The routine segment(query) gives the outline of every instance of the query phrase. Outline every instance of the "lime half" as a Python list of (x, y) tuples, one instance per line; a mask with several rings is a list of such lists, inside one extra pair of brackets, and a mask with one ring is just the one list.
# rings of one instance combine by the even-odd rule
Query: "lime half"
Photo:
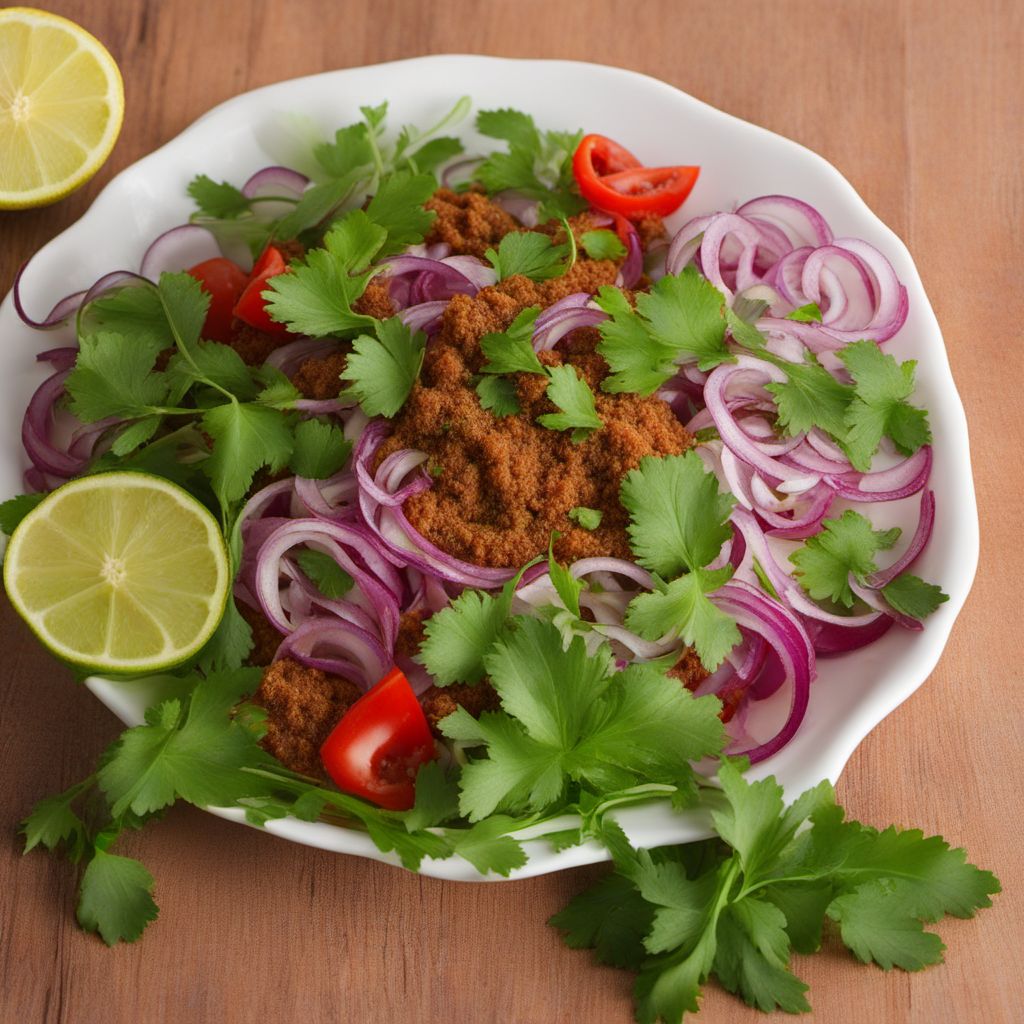
[(4, 562), (4, 583), (12, 604), (41, 640), (57, 656), (91, 669), (124, 673), (154, 671), (179, 663), (196, 653), (213, 634), (223, 614), (230, 587), (229, 559), (218, 523), (208, 510), (181, 488), (160, 478), (140, 473), (114, 472), (79, 478), (57, 489), (28, 514), (12, 534)]

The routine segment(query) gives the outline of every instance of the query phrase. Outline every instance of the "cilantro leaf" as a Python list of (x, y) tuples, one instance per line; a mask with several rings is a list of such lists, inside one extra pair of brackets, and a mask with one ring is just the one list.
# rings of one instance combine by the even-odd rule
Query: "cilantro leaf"
[(570, 519), (583, 529), (590, 531), (596, 530), (600, 526), (603, 516), (602, 511), (595, 509), (582, 506), (578, 506), (571, 509), (568, 514)]
[(340, 378), (351, 383), (342, 394), (357, 401), (368, 416), (382, 415), (393, 416), (405, 402), (419, 374), (427, 337), (420, 331), (413, 333), (397, 315), (377, 323), (375, 335), (364, 334), (354, 339), (352, 349)]
[(598, 962), (636, 970), (647, 956), (644, 939), (651, 929), (654, 908), (641, 896), (633, 882), (622, 874), (614, 873), (603, 877), (597, 884), (574, 897), (564, 909), (550, 918), (548, 923), (564, 932), (564, 941), (572, 948), (593, 948)]
[(876, 343), (864, 340), (847, 345), (837, 353), (854, 380), (855, 396), (847, 411), (845, 447), (854, 467), (866, 472), (883, 436), (889, 436), (900, 452), (909, 455), (930, 442), (931, 435), (926, 411), (909, 404), (906, 400), (913, 393), (915, 361), (897, 363), (894, 357), (883, 353)]
[(318, 143), (314, 148), (313, 155), (325, 172), (333, 178), (340, 179), (371, 166), (374, 160), (374, 149), (370, 136), (370, 130), (367, 124), (361, 121), (348, 126), (337, 129), (333, 141)]
[(922, 923), (914, 910), (912, 901), (907, 900), (898, 883), (890, 880), (876, 880), (864, 884), (850, 893), (837, 897), (828, 907), (828, 916), (839, 923), (843, 942), (864, 963), (873, 961), (886, 970), (896, 966), (908, 971), (917, 971), (928, 965), (940, 962), (945, 946), (937, 935), (924, 931)]
[(160, 427), (163, 418), (159, 415), (151, 415), (136, 421), (120, 431), (112, 443), (110, 450), (113, 455), (120, 458), (129, 454), (152, 437)]
[(120, 941), (132, 942), (138, 939), (148, 923), (157, 917), (158, 909), (151, 895), (154, 884), (153, 877), (139, 861), (96, 849), (82, 877), (77, 913), (79, 923), (86, 931), (97, 931), (109, 947)]
[(540, 362), (532, 344), (534, 327), (540, 307), (528, 307), (520, 312), (505, 331), (488, 333), (480, 339), (480, 348), (488, 360), (481, 369), (484, 374), (499, 374), (520, 372), (546, 374), (547, 370)]
[(797, 308), (788, 313), (785, 318), (798, 322), (822, 322), (822, 313), (817, 303), (811, 302)]
[[(818, 600), (829, 600), (849, 608), (853, 606), (855, 598), (849, 582), (852, 575), (863, 586), (871, 574), (878, 571), (874, 559), (877, 552), (891, 547), (899, 535), (900, 530), (876, 531), (866, 517), (852, 510), (847, 510), (837, 519), (825, 519), (821, 532), (810, 538), (788, 557), (796, 567), (793, 573), (810, 596)], [(926, 617), (948, 598), (940, 588), (904, 572), (883, 588), (882, 593), (897, 611), (916, 618)]]
[(679, 635), (687, 645), (695, 648), (706, 670), (713, 671), (721, 664), (725, 657), (742, 639), (735, 621), (712, 603), (706, 595), (721, 586), (732, 575), (732, 568), (728, 566), (716, 572), (698, 569), (665, 584), (663, 589), (637, 595), (627, 609), (626, 626), (646, 639), (655, 640), (667, 635)]
[(104, 332), (81, 337), (78, 359), (65, 384), (71, 397), (70, 410), (84, 422), (91, 423), (109, 417), (132, 418), (146, 415), (157, 410), (168, 394), (167, 378), (163, 373), (153, 372), (155, 353), (125, 336)]
[(809, 988), (788, 970), (789, 941), (784, 929), (785, 918), (781, 911), (768, 902), (751, 897), (733, 904), (727, 908), (719, 921), (714, 969), (718, 979), (728, 991), (740, 994), (746, 1003), (769, 1013), (777, 1008), (790, 1013), (810, 1012), (810, 1007), (804, 995)]
[(561, 412), (538, 416), (536, 421), (546, 428), (558, 430), (572, 430), (571, 440), (575, 443), (581, 443), (594, 430), (603, 428), (604, 422), (596, 412), (595, 399), (589, 386), (579, 375), (577, 370), (570, 363), (550, 367), (548, 373), (550, 380), (546, 392), (547, 398), (560, 408)]
[(707, 370), (733, 358), (725, 345), (726, 315), (723, 295), (691, 266), (676, 275), (667, 275), (655, 283), (650, 292), (637, 294), (635, 312), (610, 295), (611, 289), (600, 289), (598, 303), (610, 316), (598, 326), (603, 339), (597, 347), (612, 371), (602, 386), (606, 391), (650, 394), (677, 372), (679, 362), (695, 361), (701, 370)]
[(351, 590), (354, 585), (354, 580), (330, 555), (316, 549), (306, 549), (298, 552), (295, 557), (301, 569), (324, 596), (331, 599), (341, 598)]
[(387, 231), (387, 240), (377, 255), (384, 256), (403, 251), (408, 246), (422, 242), (436, 216), (435, 212), (424, 208), (424, 203), (431, 197), (438, 184), (432, 174), (414, 174), (404, 170), (383, 177), (366, 210), (367, 217)]
[(511, 602), (479, 591), (466, 589), (447, 606), (428, 618), (424, 624), (425, 638), (420, 648), (418, 659), (433, 677), (437, 685), (442, 686), (457, 682), (476, 683), (485, 675), (483, 659), (505, 626)]
[(36, 507), (47, 495), (46, 492), (14, 496), (0, 504), (0, 531), (10, 536), (24, 517)]
[(484, 375), (477, 383), (475, 389), (480, 401), (481, 407), (491, 411), (497, 417), (517, 415), (522, 411), (518, 400), (516, 388), (514, 382), (506, 378), (492, 375)]
[(356, 210), (349, 213), (329, 230), (323, 241), (323, 247), (307, 252), (304, 263), (294, 264), (290, 272), (271, 278), (263, 295), (269, 315), (275, 320), (285, 324), (294, 332), (318, 337), (357, 330), (373, 325), (373, 318), (353, 312), (353, 305), (362, 294), (374, 272), (368, 267), (387, 240), (387, 229), (373, 222), (364, 210)]
[(405, 824), (408, 831), (412, 832), (420, 829), (436, 827), (458, 816), (458, 792), (457, 787), (438, 761), (429, 761), (422, 765), (417, 772), (414, 782), (415, 788), (415, 805), (405, 816)]
[(509, 152), (493, 152), (476, 168), (475, 176), (491, 194), (512, 189), (527, 197), (539, 201), (539, 219), (543, 221), (554, 218), (573, 216), (588, 206), (579, 194), (572, 173), (572, 158), (583, 132), (540, 131), (530, 115), (511, 109), (478, 112), (475, 126), (482, 135), (507, 141)]
[(226, 182), (216, 182), (206, 175), (197, 175), (187, 187), (187, 193), (196, 203), (200, 214), (215, 219), (233, 219), (251, 210), (251, 202), (237, 187)]
[(464, 766), (461, 779), (460, 809), (473, 821), (481, 820), (497, 808), (544, 810), (559, 800), (569, 779), (599, 792), (634, 785), (642, 779), (692, 786), (690, 761), (721, 748), (723, 730), (717, 716), (717, 701), (696, 700), (676, 682), (649, 666), (634, 666), (610, 676), (610, 650), (606, 647), (589, 656), (582, 638), (575, 635), (565, 649), (560, 631), (550, 623), (529, 617), (516, 617), (513, 630), (498, 639), (484, 658), (484, 668), (501, 700), (503, 712), (485, 713), (477, 722), (462, 710), (442, 720), (441, 729), (449, 737), (487, 744), (487, 757)]
[(278, 411), (258, 405), (234, 401), (209, 409), (202, 416), (203, 429), (213, 438), (212, 455), (202, 463), (203, 470), (209, 477), (221, 504), (225, 507), (242, 498), (250, 488), (256, 470), (266, 465), (273, 472), (278, 472), (286, 466), (293, 450), (293, 438), (286, 417)]
[(76, 861), (84, 849), (87, 835), (86, 826), (71, 805), (91, 784), (91, 780), (84, 783), (79, 783), (60, 794), (42, 799), (33, 807), (29, 815), (21, 824), (21, 831), (25, 838), (24, 852), (28, 852), (40, 844), (52, 852), (63, 842), (70, 858)]
[(574, 577), (568, 567), (562, 565), (555, 560), (553, 552), (553, 544), (558, 534), (553, 532), (550, 539), (548, 557), (548, 570), (549, 576), (558, 596), (567, 610), (571, 612), (575, 618), (579, 619), (581, 614), (579, 601), (579, 597), (585, 585), (583, 581)]
[(909, 573), (902, 573), (881, 589), (886, 600), (896, 611), (916, 619), (923, 619), (934, 612), (939, 605), (949, 600), (948, 595), (943, 592), (939, 586), (928, 583)]
[(764, 386), (775, 398), (778, 410), (778, 424), (791, 436), (818, 426), (840, 440), (846, 438), (846, 417), (853, 395), (853, 388), (841, 383), (821, 365), (811, 353), (807, 353), (807, 362), (801, 364), (782, 360), (776, 362), (786, 371), (787, 381), (780, 383), (770, 382)]
[(198, 280), (185, 272), (169, 273), (161, 273), (156, 289), (170, 333), (180, 351), (190, 349), (199, 340), (210, 302), (210, 296), (203, 289)]
[(248, 400), (256, 397), (258, 390), (251, 371), (234, 349), (227, 345), (215, 342), (198, 341), (188, 346), (186, 353), (176, 352), (169, 360), (166, 373), (168, 381), (175, 395), (183, 395), (189, 388), (198, 383), (212, 384), (230, 392), (241, 400)]
[(719, 494), (716, 477), (707, 470), (699, 456), (692, 452), (660, 458), (644, 457), (637, 468), (624, 476), (619, 499), (630, 514), (629, 538), (638, 562), (645, 567), (666, 577), (705, 566), (715, 559), (731, 532), (728, 520), (735, 499), (729, 494)]
[(290, 469), (298, 476), (310, 479), (325, 479), (334, 475), (347, 463), (352, 451), (352, 442), (345, 438), (343, 430), (339, 426), (313, 419), (301, 421), (294, 430), (294, 447), (290, 462)]
[(493, 872), (507, 878), (511, 871), (525, 865), (528, 859), (521, 843), (507, 834), (519, 824), (513, 819), (498, 815), (493, 815), (468, 829), (450, 830), (445, 834), (452, 842), (454, 851), (472, 864), (482, 874)]
[(824, 520), (822, 531), (805, 542), (803, 546), (790, 554), (789, 558), (797, 568), (794, 573), (805, 590), (815, 599), (826, 599), (852, 608), (854, 596), (849, 584), (850, 573), (861, 580), (878, 570), (873, 557), (883, 545), (883, 534), (875, 530), (867, 518), (852, 510), (846, 510), (840, 518)]
[(615, 232), (607, 229), (598, 229), (585, 232), (581, 235), (580, 242), (584, 250), (591, 259), (598, 260), (618, 260), (624, 258), (627, 252), (626, 248)]
[(253, 735), (227, 714), (234, 704), (257, 686), (260, 673), (257, 668), (216, 674), (197, 682), (185, 707), (179, 698), (169, 699), (147, 711), (146, 724), (126, 731), (106, 754), (97, 778), (116, 818), (129, 810), (140, 816), (158, 810), (181, 798), (200, 807), (230, 804), (242, 797), (258, 794), (266, 787), (259, 777), (239, 771), (244, 767), (274, 763), (258, 746)]
[(546, 280), (563, 275), (567, 268), (566, 261), (570, 247), (566, 244), (555, 244), (551, 236), (540, 232), (527, 231), (523, 232), (511, 232), (502, 238), (497, 251), (490, 247), (484, 254), (496, 271), (499, 281), (517, 275), (523, 275), (534, 281)]
[(158, 290), (147, 282), (124, 286), (99, 296), (80, 311), (78, 328), (79, 336), (104, 332), (122, 335), (151, 354), (153, 359), (164, 349), (174, 346), (175, 342)]
[(253, 647), (252, 629), (239, 612), (233, 595), (227, 602), (224, 615), (212, 637), (201, 651), (197, 661), (198, 668), (206, 674), (238, 669), (243, 666)]

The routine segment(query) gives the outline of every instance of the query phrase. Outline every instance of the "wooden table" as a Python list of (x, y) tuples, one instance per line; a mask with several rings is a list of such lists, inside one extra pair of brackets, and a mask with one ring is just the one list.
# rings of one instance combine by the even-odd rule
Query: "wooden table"
[[(0, 215), (0, 290), (6, 290), (20, 261), (79, 216), (114, 173), (166, 141), (210, 107), (241, 91), (292, 76), (436, 52), (573, 58), (619, 65), (655, 75), (725, 110), (800, 141), (838, 166), (877, 213), (908, 242), (938, 315), (971, 427), (982, 527), (982, 557), (976, 585), (933, 678), (862, 743), (838, 786), (851, 815), (880, 826), (895, 822), (941, 833), (1001, 876), (1006, 892), (978, 919), (943, 923), (948, 964), (916, 976), (861, 966), (839, 948), (796, 960), (795, 969), (810, 985), (816, 1021), (1010, 1022), (1024, 1016), (1019, 950), (1024, 937), (1020, 810), (1022, 551), (1020, 528), (1024, 290), (1022, 286), (1024, 6), (1014, 0), (822, 2), (815, 0), (614, 3), (607, 0), (488, 2), (230, 2), (110, 4), (81, 0), (51, 6), (95, 32), (112, 51), (124, 72), (128, 108), (121, 138), (108, 164), (87, 188), (51, 209)], [(14, 829), (33, 801), (82, 777), (119, 728), (111, 716), (43, 652), (5, 606), (0, 687), (0, 1018), (4, 1022), (300, 1022), (623, 1023), (630, 1020), (629, 978), (564, 947), (545, 919), (605, 869), (597, 867), (503, 885), (449, 884), (299, 846), (182, 807), (123, 845), (155, 874), (161, 915), (139, 944), (110, 950), (73, 924), (73, 877), (68, 866), (36, 853), (22, 860)], [(709, 985), (701, 1019), (718, 1022), (754, 1021), (756, 1013)]]

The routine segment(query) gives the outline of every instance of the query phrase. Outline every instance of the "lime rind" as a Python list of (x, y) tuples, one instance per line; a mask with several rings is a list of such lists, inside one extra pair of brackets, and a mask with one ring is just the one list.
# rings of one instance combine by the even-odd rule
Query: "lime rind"
[(135, 472), (113, 472), (80, 478), (58, 488), (23, 519), (10, 539), (4, 562), (4, 582), (13, 606), (48, 649), (62, 659), (91, 670), (122, 674), (158, 671), (187, 661), (211, 638), (223, 615), (231, 586), (229, 557), (219, 526), (210, 512), (183, 489), (161, 478)]

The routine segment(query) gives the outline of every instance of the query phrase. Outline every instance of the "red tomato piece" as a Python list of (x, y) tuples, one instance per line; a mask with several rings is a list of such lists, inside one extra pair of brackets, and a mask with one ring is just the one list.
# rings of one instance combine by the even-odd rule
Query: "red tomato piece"
[(366, 799), (389, 810), (408, 810), (415, 802), (415, 776), (420, 766), (436, 757), (435, 743), (423, 711), (405, 675), (398, 668), (394, 668), (352, 706), (328, 737), (321, 749), (321, 758), (330, 777), (341, 790)]
[(630, 152), (611, 140), (599, 135), (587, 135), (581, 141), (573, 157), (573, 172), (581, 193), (593, 207), (634, 220), (653, 215), (665, 216), (679, 208), (693, 189), (699, 174), (699, 167), (685, 166), (654, 168), (643, 167)]
[(222, 342), (230, 341), (234, 306), (248, 283), (248, 275), (235, 263), (223, 256), (204, 261), (190, 268), (187, 273), (198, 281), (203, 289), (211, 298), (203, 329), (203, 337)]
[(269, 334), (283, 336), (289, 334), (286, 326), (271, 319), (266, 310), (266, 303), (262, 296), (269, 280), (278, 275), (287, 272), (288, 268), (283, 254), (274, 245), (268, 245), (254, 266), (247, 283), (233, 309), (234, 316), (256, 329)]

